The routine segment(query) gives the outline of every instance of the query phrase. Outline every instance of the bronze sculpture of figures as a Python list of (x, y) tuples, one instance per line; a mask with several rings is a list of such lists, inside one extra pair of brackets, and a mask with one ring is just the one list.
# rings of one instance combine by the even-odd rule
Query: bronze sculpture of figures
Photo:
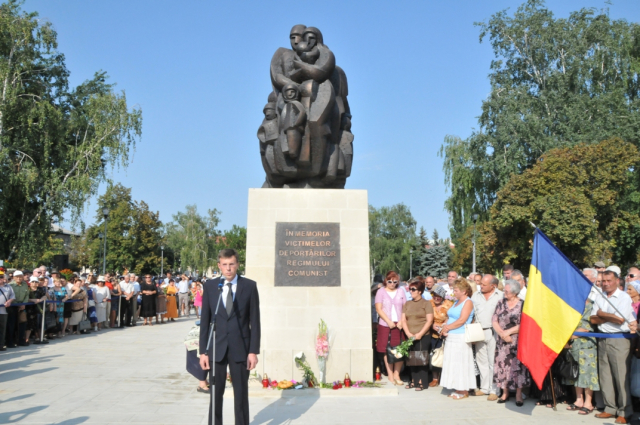
[(343, 70), (335, 64), (335, 56), (324, 43), (322, 33), (317, 28), (295, 25), (290, 32), (291, 49), (279, 48), (273, 56), (270, 68), (273, 91), (268, 95), (268, 102), (264, 109), (265, 117), (258, 131), (261, 158), (266, 175), (264, 188), (344, 188), (346, 179), (350, 174), (353, 155), (350, 108), (347, 101), (348, 89), (346, 76)]

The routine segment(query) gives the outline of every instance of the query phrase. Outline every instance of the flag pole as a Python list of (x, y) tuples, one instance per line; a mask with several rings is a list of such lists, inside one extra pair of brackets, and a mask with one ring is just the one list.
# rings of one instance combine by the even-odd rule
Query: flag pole
[(557, 411), (556, 402), (555, 390), (554, 385), (552, 373), (550, 367), (549, 372), (549, 376), (552, 394), (553, 408), (554, 411)]

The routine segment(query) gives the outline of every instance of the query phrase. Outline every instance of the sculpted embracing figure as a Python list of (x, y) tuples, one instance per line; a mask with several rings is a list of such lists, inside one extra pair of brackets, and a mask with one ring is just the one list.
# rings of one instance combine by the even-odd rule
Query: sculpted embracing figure
[[(318, 188), (344, 188), (346, 178), (350, 175), (353, 156), (350, 109), (347, 101), (348, 89), (346, 76), (343, 70), (335, 64), (335, 56), (324, 43), (322, 34), (318, 28), (295, 24), (290, 33), (291, 49), (279, 48), (273, 56), (270, 68), (273, 91), (268, 96), (268, 105), (264, 108), (265, 118), (257, 133), (260, 143), (260, 152), (266, 177), (263, 187)], [(277, 134), (273, 133), (277, 124)]]

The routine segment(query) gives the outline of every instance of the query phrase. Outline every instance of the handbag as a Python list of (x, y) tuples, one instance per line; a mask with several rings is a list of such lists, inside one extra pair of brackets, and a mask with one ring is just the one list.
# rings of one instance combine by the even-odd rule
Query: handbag
[(558, 372), (561, 376), (567, 379), (573, 380), (577, 380), (579, 373), (579, 367), (578, 363), (573, 356), (569, 350), (564, 350), (559, 357)]
[(429, 363), (430, 351), (426, 350), (422, 350), (423, 338), (419, 342), (419, 346), (420, 350), (413, 351), (409, 351), (409, 356), (405, 362), (406, 366), (428, 366)]
[(475, 306), (471, 300), (474, 314), (474, 322), (476, 323), (465, 324), (465, 342), (470, 343), (481, 342), (485, 340), (484, 331), (481, 324), (477, 320), (477, 316)]
[(91, 328), (91, 324), (87, 317), (86, 313), (83, 313), (83, 317), (81, 321), (78, 324), (78, 331), (85, 331), (90, 329)]
[(403, 360), (403, 356), (399, 356), (399, 358), (397, 355), (393, 350), (394, 347), (391, 346), (391, 330), (390, 328), (389, 333), (388, 342), (386, 348), (387, 363), (392, 364), (399, 362)]
[(18, 323), (22, 324), (27, 322), (27, 319), (26, 310), (20, 310), (18, 314)]
[(434, 349), (431, 353), (431, 366), (434, 367), (441, 368), (443, 367), (444, 351), (444, 342), (443, 340), (443, 345), (440, 347)]

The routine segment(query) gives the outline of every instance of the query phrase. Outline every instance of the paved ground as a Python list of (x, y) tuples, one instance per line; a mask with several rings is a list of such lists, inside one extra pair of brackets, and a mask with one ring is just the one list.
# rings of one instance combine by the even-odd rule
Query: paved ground
[[(69, 336), (41, 348), (37, 346), (10, 350), (0, 354), (0, 423), (73, 425), (80, 424), (205, 424), (209, 396), (195, 392), (197, 383), (185, 370), (185, 351), (182, 341), (194, 320), (180, 319), (177, 323), (105, 331), (85, 336)], [(503, 405), (487, 402), (485, 398), (473, 398), (457, 401), (448, 399), (439, 388), (418, 393), (402, 389), (397, 396), (340, 397), (339, 391), (359, 391), (354, 389), (337, 391), (323, 390), (320, 396), (294, 396), (294, 392), (271, 392), (269, 397), (252, 397), (250, 401), (252, 424), (403, 424), (509, 424), (542, 423), (547, 424), (606, 424), (613, 423), (561, 410), (555, 412), (544, 407), (536, 407), (529, 399), (521, 409), (510, 403)], [(225, 403), (225, 424), (233, 424), (232, 399)]]

